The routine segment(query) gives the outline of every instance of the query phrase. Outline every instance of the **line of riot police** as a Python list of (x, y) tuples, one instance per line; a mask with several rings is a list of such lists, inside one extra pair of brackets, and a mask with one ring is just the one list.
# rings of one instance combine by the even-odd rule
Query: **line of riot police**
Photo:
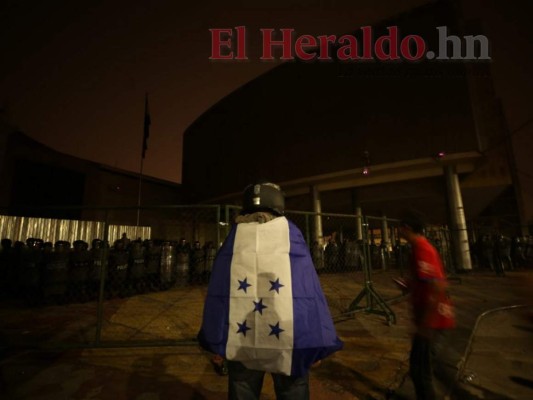
[(20, 298), (30, 305), (87, 301), (97, 299), (102, 287), (106, 298), (123, 297), (148, 291), (166, 290), (173, 286), (197, 283), (204, 283), (208, 281), (217, 249), (211, 241), (202, 247), (198, 241), (192, 247), (183, 239), (177, 242), (158, 240), (128, 240), (125, 235), (111, 246), (99, 239), (93, 239), (90, 249), (87, 242), (80, 240), (73, 241), (72, 245), (66, 241), (58, 241), (54, 244), (35, 238), (26, 239), (26, 243), (18, 241), (13, 244), (9, 239), (2, 239), (0, 253), (0, 293), (2, 298)]
[(499, 276), (504, 276), (506, 271), (511, 271), (517, 268), (531, 267), (533, 264), (533, 236), (516, 237), (510, 238), (501, 234), (484, 234), (475, 242), (471, 244), (471, 251), (474, 262), (479, 268), (484, 269), (492, 270)]
[[(311, 246), (311, 255), (317, 272), (343, 272), (360, 270), (363, 268), (365, 253), (363, 248), (365, 245), (363, 241), (354, 238), (343, 239), (339, 245), (334, 236), (328, 240), (327, 246), (323, 247), (316, 240)], [(392, 246), (382, 243), (378, 246), (373, 239), (368, 246), (369, 262), (369, 266), (374, 269), (386, 269), (390, 267), (401, 268), (407, 265), (408, 250), (405, 245), (398, 243), (394, 246)]]

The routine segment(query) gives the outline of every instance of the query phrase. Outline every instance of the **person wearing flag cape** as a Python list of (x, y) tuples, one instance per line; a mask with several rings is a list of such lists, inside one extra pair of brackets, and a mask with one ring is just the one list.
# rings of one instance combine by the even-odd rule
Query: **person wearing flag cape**
[(247, 186), (243, 194), (243, 209), (219, 251), (214, 262), (203, 313), (202, 325), (198, 337), (200, 345), (205, 349), (228, 360), (228, 398), (232, 400), (259, 399), (265, 373), (271, 372), (277, 399), (293, 400), (309, 399), (309, 369), (326, 357), (341, 349), (344, 344), (338, 337), (306, 243), (300, 230), (284, 216), (284, 197), (279, 186), (272, 183), (260, 183)]

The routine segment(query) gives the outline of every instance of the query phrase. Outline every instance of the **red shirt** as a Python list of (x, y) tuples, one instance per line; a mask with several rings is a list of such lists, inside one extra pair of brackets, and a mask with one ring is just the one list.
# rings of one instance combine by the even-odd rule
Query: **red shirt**
[[(421, 327), (435, 329), (446, 329), (455, 327), (455, 319), (452, 305), (447, 294), (439, 292), (429, 283), (433, 281), (440, 281), (446, 284), (446, 277), (441, 259), (437, 251), (429, 242), (425, 237), (421, 236), (412, 245), (412, 272), (413, 278), (411, 283), (413, 312), (416, 325)], [(431, 298), (436, 296), (436, 300), (435, 307), (427, 311), (429, 313), (424, 321), (422, 320), (428, 304)]]

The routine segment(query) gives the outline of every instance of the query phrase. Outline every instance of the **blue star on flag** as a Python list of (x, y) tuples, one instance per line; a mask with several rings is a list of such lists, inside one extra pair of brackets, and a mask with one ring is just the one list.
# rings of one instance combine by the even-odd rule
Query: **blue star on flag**
[(284, 331), (284, 330), (279, 327), (279, 322), (275, 325), (269, 325), (271, 329), (269, 336), (274, 335), (279, 339), (279, 334)]
[(279, 278), (275, 281), (270, 281), (271, 285), (272, 285), (269, 291), (275, 290), (279, 295), (279, 289), (284, 286), (284, 285), (279, 282)]
[(263, 300), (261, 299), (260, 298), (259, 302), (253, 301), (255, 308), (254, 307), (254, 312), (257, 311), (262, 315), (262, 313), (263, 309), (268, 308), (267, 306), (263, 305)]
[(242, 333), (245, 337), (248, 330), (250, 330), (252, 329), (246, 326), (247, 321), (245, 320), (242, 324), (237, 322), (237, 324), (239, 327), (238, 331), (235, 333)]
[(238, 280), (239, 284), (239, 288), (236, 290), (240, 290), (242, 289), (246, 294), (247, 292), (247, 288), (253, 285), (247, 283), (247, 278), (246, 278), (242, 281)]

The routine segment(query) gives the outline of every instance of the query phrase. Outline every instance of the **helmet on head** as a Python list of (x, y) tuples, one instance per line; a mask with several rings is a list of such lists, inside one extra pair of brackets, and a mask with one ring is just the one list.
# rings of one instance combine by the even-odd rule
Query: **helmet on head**
[(266, 211), (271, 212), (279, 216), (283, 215), (285, 206), (284, 196), (279, 186), (275, 184), (266, 182), (268, 183), (263, 183), (251, 184), (244, 189), (243, 196), (243, 207), (242, 214), (248, 214), (260, 211)]

